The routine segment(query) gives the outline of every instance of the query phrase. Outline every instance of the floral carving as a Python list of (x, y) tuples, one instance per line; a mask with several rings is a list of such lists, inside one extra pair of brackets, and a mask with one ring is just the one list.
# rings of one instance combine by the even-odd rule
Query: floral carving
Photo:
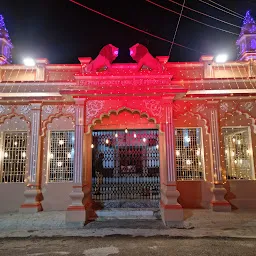
[(244, 107), (246, 110), (251, 111), (253, 109), (254, 105), (254, 103), (252, 102), (246, 102), (244, 106)]
[(74, 105), (70, 105), (66, 110), (67, 113), (74, 114), (75, 112), (75, 106)]
[(203, 104), (200, 104), (196, 106), (195, 111), (199, 113), (202, 112), (204, 112), (206, 108), (207, 107)]
[(5, 106), (1, 105), (0, 106), (0, 115), (2, 112), (3, 114), (5, 110)]
[(90, 120), (96, 117), (103, 108), (105, 101), (101, 100), (91, 100), (93, 101), (88, 101), (86, 105), (86, 123), (88, 124)]
[(162, 116), (162, 106), (159, 104), (161, 103), (155, 100), (146, 100), (144, 101), (146, 109), (151, 112), (153, 116), (157, 116), (160, 117)]
[(29, 113), (30, 109), (30, 106), (28, 105), (23, 105), (25, 106), (21, 106), (20, 111), (21, 114), (25, 114)]
[(222, 102), (220, 105), (220, 109), (225, 112), (227, 112), (229, 107), (228, 103), (226, 102)]
[(53, 112), (54, 108), (53, 106), (49, 105), (46, 106), (45, 105), (43, 109), (45, 113), (50, 114)]

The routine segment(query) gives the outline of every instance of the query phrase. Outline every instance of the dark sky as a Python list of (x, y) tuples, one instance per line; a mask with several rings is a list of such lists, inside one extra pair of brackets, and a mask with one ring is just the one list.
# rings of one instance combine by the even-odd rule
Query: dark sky
[[(131, 62), (128, 48), (138, 42), (147, 46), (152, 55), (168, 55), (170, 44), (138, 32), (93, 13), (66, 0), (0, 0), (0, 13), (4, 15), (6, 25), (13, 43), (15, 47), (13, 51), (13, 63), (21, 63), (24, 56), (41, 57), (48, 58), (51, 63), (78, 63), (78, 57), (96, 57), (101, 48), (106, 44), (111, 43), (120, 49), (119, 56), (115, 62)], [(143, 0), (76, 0), (79, 2), (122, 21), (172, 41), (178, 18), (178, 16), (165, 10), (159, 8)], [(228, 52), (232, 59), (236, 59), (236, 48), (235, 43), (237, 36), (206, 27), (182, 17), (175, 42), (182, 44), (208, 54), (216, 54), (220, 52)], [(186, 5), (193, 8), (237, 25), (241, 26), (242, 20), (210, 7), (196, 0), (186, 0)], [(243, 15), (249, 8), (256, 17), (256, 0), (214, 0), (217, 2)], [(174, 45), (170, 61), (198, 61), (201, 54), (175, 46)], [(184, 14), (201, 21), (239, 34), (240, 29), (216, 21), (185, 9)], [(153, 0), (159, 4), (179, 12), (181, 7), (166, 0)], [(182, 4), (183, 0), (174, 0)]]

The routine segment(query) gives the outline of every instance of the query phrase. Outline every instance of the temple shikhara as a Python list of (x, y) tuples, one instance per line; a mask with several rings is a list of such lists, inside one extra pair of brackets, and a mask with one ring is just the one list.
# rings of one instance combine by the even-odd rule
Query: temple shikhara
[(140, 217), (140, 212), (151, 218), (161, 218), (166, 226), (176, 226), (183, 222), (185, 208), (208, 208), (214, 211), (230, 211), (235, 209), (256, 208), (256, 182), (255, 178), (256, 142), (256, 24), (248, 11), (245, 17), (239, 38), (236, 43), (239, 49), (237, 61), (217, 63), (213, 56), (202, 56), (198, 62), (168, 62), (168, 56), (152, 56), (149, 49), (139, 43), (130, 48), (130, 54), (135, 63), (114, 63), (121, 49), (111, 44), (104, 46), (95, 59), (88, 57), (78, 57), (80, 64), (49, 64), (48, 59), (36, 59), (35, 64), (21, 65), (11, 64), (11, 54), (13, 46), (2, 16), (0, 18), (0, 212), (10, 212), (19, 211), (25, 213), (60, 210), (66, 211), (66, 222), (80, 224), (100, 218), (122, 217), (133, 218)]

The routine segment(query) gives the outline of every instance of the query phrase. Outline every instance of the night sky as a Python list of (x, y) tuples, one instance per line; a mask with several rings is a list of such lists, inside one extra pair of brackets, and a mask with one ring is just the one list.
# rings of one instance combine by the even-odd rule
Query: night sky
[[(67, 0), (0, 0), (0, 13), (4, 16), (6, 25), (15, 48), (13, 52), (13, 63), (21, 63), (23, 57), (30, 56), (37, 58), (48, 58), (51, 63), (78, 63), (78, 57), (90, 57), (95, 58), (104, 45), (111, 43), (119, 48), (119, 56), (115, 62), (133, 62), (129, 54), (129, 47), (138, 42), (146, 46), (153, 56), (162, 55), (168, 55), (170, 44), (131, 29), (78, 6)], [(179, 16), (157, 7), (143, 0), (76, 0), (79, 2), (119, 20), (167, 39), (172, 40)], [(215, 54), (227, 51), (231, 60), (236, 58), (237, 52), (235, 44), (237, 36), (216, 30), (194, 22), (182, 17), (175, 42), (195, 49), (206, 54)], [(186, 0), (186, 5), (194, 9), (201, 11), (239, 26), (242, 26), (242, 19), (232, 16), (202, 3), (197, 0)], [(249, 9), (254, 16), (256, 16), (256, 0), (214, 0), (217, 2), (243, 15)], [(174, 46), (172, 50), (170, 61), (199, 61), (200, 53)], [(184, 9), (184, 14), (198, 20), (236, 33), (240, 33), (240, 29), (225, 24)], [(153, 1), (175, 11), (180, 12), (181, 7), (166, 0), (155, 0)], [(173, 0), (182, 4), (184, 0)]]

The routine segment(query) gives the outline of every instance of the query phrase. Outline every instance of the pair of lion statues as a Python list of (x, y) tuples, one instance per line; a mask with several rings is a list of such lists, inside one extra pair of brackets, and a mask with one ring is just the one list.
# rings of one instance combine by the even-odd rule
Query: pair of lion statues
[[(101, 69), (107, 67), (108, 70), (111, 70), (111, 65), (118, 55), (118, 53), (119, 49), (111, 44), (108, 44), (102, 48), (99, 54), (94, 60), (89, 63), (85, 70), (87, 72), (99, 71)], [(159, 61), (151, 55), (146, 47), (138, 43), (128, 49), (130, 50), (130, 56), (138, 63), (137, 67), (137, 71), (139, 71), (144, 65), (151, 69), (152, 70), (163, 70), (163, 68)]]

